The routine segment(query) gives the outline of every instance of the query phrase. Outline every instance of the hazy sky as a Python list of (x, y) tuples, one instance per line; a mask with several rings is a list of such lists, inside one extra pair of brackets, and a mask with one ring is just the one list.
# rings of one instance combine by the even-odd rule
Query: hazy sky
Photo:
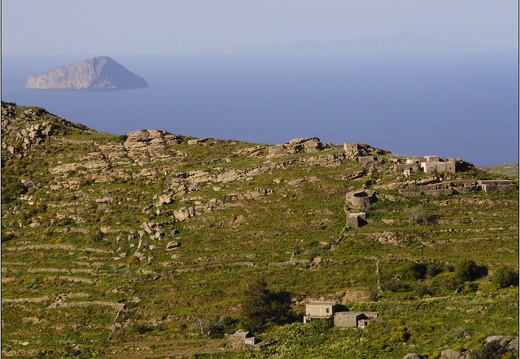
[(240, 43), (245, 44), (272, 43), (302, 40), (325, 40), (376, 37), (403, 31), (408, 31), (431, 36), (441, 39), (467, 43), (481, 43), (517, 46), (518, 32), (518, 0), (182, 0), (2, 0), (2, 51), (4, 55), (21, 54), (158, 54), (191, 52), (207, 48), (217, 48)]

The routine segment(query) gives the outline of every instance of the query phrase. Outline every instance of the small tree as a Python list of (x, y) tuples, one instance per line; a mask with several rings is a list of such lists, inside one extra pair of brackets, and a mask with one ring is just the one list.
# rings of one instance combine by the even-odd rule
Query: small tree
[(272, 293), (268, 288), (267, 282), (262, 278), (251, 283), (243, 295), (241, 310), (243, 321), (247, 328), (253, 331), (260, 331), (270, 324), (281, 324), (287, 322), (291, 317), (290, 295), (285, 292)]
[(455, 267), (454, 275), (456, 280), (460, 281), (462, 283), (468, 281), (473, 281), (481, 277), (487, 273), (487, 268), (484, 266), (479, 266), (472, 260), (464, 260), (458, 263)]
[(203, 336), (208, 336), (212, 338), (220, 338), (224, 336), (224, 333), (222, 323), (218, 318), (198, 318), (192, 325), (193, 330), (197, 331)]
[(512, 286), (519, 286), (519, 275), (518, 271), (506, 266), (499, 266), (494, 272), (491, 278), (492, 283), (498, 288), (504, 288)]

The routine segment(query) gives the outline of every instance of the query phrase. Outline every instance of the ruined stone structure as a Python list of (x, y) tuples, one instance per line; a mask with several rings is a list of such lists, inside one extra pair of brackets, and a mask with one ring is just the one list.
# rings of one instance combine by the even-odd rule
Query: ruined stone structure
[(377, 200), (376, 191), (365, 191), (356, 191), (350, 192), (346, 194), (346, 205), (351, 208), (362, 210), (370, 208)]
[(516, 185), (510, 180), (481, 180), (477, 182), (479, 183), (478, 184), (483, 191), (487, 193), (494, 192), (511, 190), (516, 188)]
[(401, 194), (409, 196), (432, 195), (438, 195), (461, 194), (476, 191), (492, 192), (513, 190), (517, 185), (510, 180), (487, 180), (473, 181), (469, 180), (465, 181), (461, 180), (455, 181), (449, 181), (443, 182), (439, 177), (433, 177), (420, 180), (406, 182), (398, 184), (397, 188)]
[(409, 196), (430, 195), (443, 195), (467, 193), (478, 190), (480, 189), (476, 181), (456, 181), (442, 182), (439, 178), (435, 178), (428, 181), (421, 182), (419, 181), (414, 181), (402, 183), (397, 186), (397, 188), (401, 194)]
[(237, 348), (251, 348), (255, 346), (256, 342), (256, 338), (248, 331), (245, 331), (240, 329), (233, 334), (228, 337), (231, 341), (233, 346)]
[(347, 213), (346, 222), (346, 227), (349, 228), (358, 228), (363, 226), (367, 224), (366, 215), (364, 212), (360, 212), (356, 213)]

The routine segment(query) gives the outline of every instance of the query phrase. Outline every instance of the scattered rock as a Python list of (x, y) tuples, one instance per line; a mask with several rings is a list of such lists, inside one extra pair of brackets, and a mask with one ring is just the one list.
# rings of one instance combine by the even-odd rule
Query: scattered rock
[(188, 140), (188, 145), (194, 145), (206, 143), (209, 139), (210, 138), (199, 138), (195, 139), (192, 139)]
[(138, 244), (137, 249), (144, 249), (148, 246), (148, 242), (145, 240), (141, 238), (140, 237)]
[(135, 257), (139, 260), (140, 260), (144, 259), (145, 255), (142, 253), (136, 251), (134, 254), (134, 258)]
[(415, 353), (410, 353), (406, 355), (402, 358), (405, 359), (422, 359), (426, 357), (419, 354)]
[(195, 214), (195, 209), (192, 207), (187, 208), (185, 207), (178, 210), (174, 210), (174, 216), (177, 220), (182, 221), (183, 221), (194, 216)]
[(171, 241), (167, 243), (166, 248), (168, 250), (172, 250), (177, 248), (180, 247), (180, 243), (177, 241)]
[(450, 349), (446, 349), (448, 350), (443, 350), (441, 353), (441, 359), (464, 359), (464, 356), (460, 353), (462, 352)]

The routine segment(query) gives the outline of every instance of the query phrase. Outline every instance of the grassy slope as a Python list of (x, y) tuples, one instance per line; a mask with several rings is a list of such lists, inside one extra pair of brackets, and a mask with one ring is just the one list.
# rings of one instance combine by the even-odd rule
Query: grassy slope
[[(319, 298), (341, 301), (350, 293), (360, 292), (365, 299), (344, 302), (350, 309), (380, 311), (380, 317), (365, 331), (331, 329), (326, 331), (296, 323), (259, 335), (265, 341), (279, 339), (278, 343), (250, 355), (254, 357), (290, 357), (320, 355), (338, 357), (364, 353), (376, 358), (401, 357), (408, 352), (430, 353), (447, 348), (477, 346), (484, 335), (518, 333), (518, 288), (496, 290), (485, 277), (478, 280), (478, 289), (467, 285), (455, 294), (448, 268), (465, 259), (472, 259), (492, 271), (502, 264), (518, 268), (518, 192), (488, 194), (477, 192), (462, 195), (405, 197), (384, 186), (400, 180), (392, 167), (395, 157), (389, 153), (370, 175), (349, 182), (347, 176), (362, 169), (360, 162), (342, 159), (334, 167), (323, 159), (341, 156), (341, 146), (317, 153), (289, 155), (270, 159), (242, 154), (256, 144), (216, 140), (204, 145), (188, 145), (186, 141), (167, 150), (184, 152), (188, 155), (140, 165), (129, 157), (122, 144), (125, 139), (61, 121), (62, 131), (27, 150), (23, 158), (12, 158), (3, 146), (2, 178), (13, 182), (30, 178), (35, 185), (9, 202), (2, 202), (2, 349), (4, 355), (55, 356), (63, 350), (86, 357), (97, 354), (107, 358), (189, 356), (200, 352), (232, 357), (234, 351), (225, 340), (202, 337), (189, 328), (196, 319), (239, 315), (240, 296), (249, 281), (264, 276), (273, 290), (289, 291), (295, 300), (295, 312), (303, 313), (302, 301)], [(369, 226), (349, 231), (331, 251), (330, 243), (336, 241), (344, 225), (344, 194), (350, 190), (361, 188), (370, 177), (382, 199), (369, 211)], [(228, 182), (200, 182), (185, 193), (178, 190), (179, 174), (197, 170), (217, 175), (233, 169), (240, 173), (260, 168), (255, 174)], [(441, 274), (398, 286), (399, 268), (408, 261), (437, 264), (445, 269)], [(25, 108), (17, 108), (10, 115), (19, 128), (43, 121), (59, 121), (51, 115), (36, 111), (24, 116)], [(144, 221), (162, 223), (164, 239), (148, 239), (148, 249), (137, 249)], [(180, 208), (213, 204), (213, 209), (184, 221), (176, 221), (172, 213)], [(414, 224), (410, 221), (412, 210), (419, 209), (435, 219), (435, 223)], [(404, 326), (411, 335), (407, 342), (392, 341), (391, 329)], [(163, 193), (173, 193), (174, 202), (145, 211)], [(375, 263), (379, 260), (384, 291), (378, 293)], [(51, 169), (76, 162), (75, 171), (58, 174)], [(3, 128), (3, 142), (16, 144), (21, 141)], [(182, 244), (177, 250), (166, 251), (166, 243), (175, 239)], [(133, 258), (136, 251), (145, 255), (140, 261)], [(286, 264), (294, 253), (295, 264)], [(196, 181), (185, 181), (188, 188)], [(466, 172), (466, 179), (476, 175)]]

